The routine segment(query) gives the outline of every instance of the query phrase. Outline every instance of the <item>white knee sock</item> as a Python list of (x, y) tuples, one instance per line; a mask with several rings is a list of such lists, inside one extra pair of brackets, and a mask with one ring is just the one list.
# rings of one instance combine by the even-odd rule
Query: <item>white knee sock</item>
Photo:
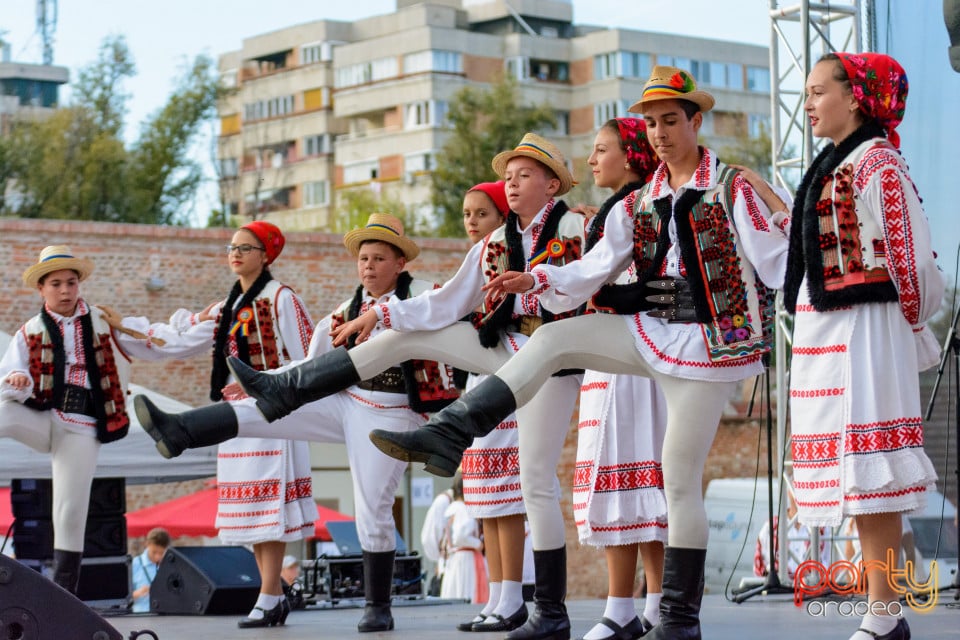
[(499, 600), (493, 613), (506, 618), (518, 611), (523, 603), (522, 592), (522, 582), (503, 580), (502, 587), (499, 596)]
[[(622, 627), (629, 623), (636, 615), (635, 604), (633, 598), (627, 597), (608, 597), (603, 615), (603, 617), (608, 618)], [(614, 631), (601, 623), (597, 623), (588, 633), (583, 636), (584, 640), (599, 640), (610, 637)]]
[(283, 596), (260, 593), (254, 607), (248, 615), (249, 619), (259, 620), (264, 617), (264, 611), (269, 611), (275, 608), (279, 603), (282, 597)]
[(489, 597), (486, 604), (480, 613), (480, 616), (488, 616), (495, 612), (496, 609), (501, 596), (502, 588), (502, 582), (489, 582)]
[(660, 621), (659, 605), (662, 597), (662, 593), (647, 593), (645, 603), (643, 614), (647, 621), (656, 626)]

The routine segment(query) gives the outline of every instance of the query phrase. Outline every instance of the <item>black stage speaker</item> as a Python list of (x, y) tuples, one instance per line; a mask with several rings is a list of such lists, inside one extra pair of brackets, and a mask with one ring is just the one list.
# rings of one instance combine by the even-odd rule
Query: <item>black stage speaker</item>
[[(13, 479), (11, 485), (11, 506), (15, 517), (14, 546), (18, 559), (49, 560), (53, 557), (52, 484), (51, 479)], [(96, 478), (92, 481), (83, 552), (85, 557), (94, 558), (113, 557), (127, 555), (125, 478)]]
[(68, 638), (99, 640), (123, 640), (122, 634), (79, 600), (32, 569), (0, 554), (0, 638), (11, 638), (19, 640), (61, 640)]
[(196, 615), (247, 614), (256, 602), (260, 587), (260, 578), (254, 554), (242, 547), (227, 546), (199, 547), (169, 547), (164, 556), (150, 589), (150, 610), (155, 613)]

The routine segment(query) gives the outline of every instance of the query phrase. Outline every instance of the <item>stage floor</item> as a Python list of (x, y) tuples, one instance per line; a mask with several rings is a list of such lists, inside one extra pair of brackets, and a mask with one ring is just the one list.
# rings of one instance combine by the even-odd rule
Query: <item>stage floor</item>
[[(396, 629), (391, 632), (358, 634), (355, 628), (362, 612), (356, 608), (311, 608), (291, 612), (284, 628), (240, 630), (236, 627), (237, 616), (163, 616), (147, 614), (105, 615), (107, 621), (126, 638), (135, 638), (130, 632), (152, 630), (159, 640), (233, 640), (245, 638), (281, 638), (285, 640), (310, 640), (351, 638), (364, 639), (385, 638), (391, 640), (449, 640), (453, 638), (501, 638), (503, 633), (472, 634), (456, 631), (456, 624), (472, 617), (480, 607), (464, 603), (433, 603), (421, 600), (394, 603)], [(811, 615), (804, 609), (795, 607), (789, 596), (759, 596), (740, 604), (729, 603), (722, 595), (708, 595), (704, 598), (702, 614), (703, 636), (710, 640), (807, 640), (812, 637), (846, 640), (857, 627), (859, 617), (844, 617), (836, 612), (835, 605), (824, 617)], [(928, 613), (906, 611), (913, 638), (955, 640), (960, 622), (960, 610), (953, 599), (953, 591), (939, 595), (938, 604)], [(586, 633), (603, 612), (603, 600), (575, 600), (567, 603), (572, 622), (574, 638)], [(142, 634), (138, 638), (149, 639), (150, 634)]]

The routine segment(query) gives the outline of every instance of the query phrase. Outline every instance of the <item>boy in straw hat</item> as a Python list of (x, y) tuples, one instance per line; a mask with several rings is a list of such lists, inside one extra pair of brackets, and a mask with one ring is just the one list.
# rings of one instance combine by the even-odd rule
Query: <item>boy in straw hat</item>
[(25, 270), (22, 277), (25, 286), (37, 289), (44, 303), (39, 314), (30, 319), (16, 332), (0, 364), (0, 437), (11, 437), (40, 452), (52, 454), (54, 554), (53, 581), (74, 594), (78, 584), (91, 485), (100, 445), (125, 437), (130, 424), (124, 405), (129, 374), (128, 348), (142, 337), (113, 330), (99, 313), (80, 296), (80, 285), (95, 269), (91, 260), (74, 256), (67, 245), (52, 245), (41, 250), (38, 262)]
[[(423, 412), (436, 410), (457, 396), (445, 368), (435, 362), (411, 361), (378, 374), (354, 380), (341, 392), (309, 404), (280, 422), (269, 424), (257, 410), (252, 399), (233, 400), (171, 416), (161, 413), (144, 395), (134, 398), (137, 414), (150, 434), (158, 441), (158, 449), (169, 458), (179, 455), (183, 449), (225, 441), (232, 438), (270, 438), (344, 443), (353, 477), (358, 534), (362, 549), (366, 607), (357, 629), (362, 632), (385, 631), (395, 627), (390, 606), (396, 543), (393, 511), (394, 494), (407, 465), (382, 456), (371, 444), (367, 435), (373, 426), (400, 431), (415, 429), (423, 420)], [(419, 246), (405, 235), (402, 221), (386, 213), (372, 213), (365, 227), (349, 231), (344, 237), (345, 248), (356, 258), (360, 283), (354, 295), (317, 324), (305, 358), (317, 358), (333, 349), (329, 332), (374, 305), (421, 294), (435, 287), (434, 283), (413, 279), (405, 266), (419, 255)]]
[[(539, 293), (541, 305), (555, 312), (566, 312), (593, 298), (594, 305), (610, 312), (578, 316), (543, 327), (504, 367), (449, 408), (437, 414), (412, 438), (372, 432), (374, 440), (393, 440), (395, 453), (416, 460), (439, 455), (454, 456), (464, 433), (483, 433), (516, 408), (519, 415), (554, 372), (575, 367), (650, 377), (658, 383), (666, 397), (668, 418), (662, 458), (669, 527), (660, 608), (661, 620), (647, 638), (700, 639), (699, 617), (708, 531), (702, 497), (702, 470), (724, 406), (739, 381), (762, 372), (761, 356), (769, 350), (771, 299), (764, 284), (776, 287), (782, 283), (786, 252), (786, 237), (744, 179), (721, 163), (712, 150), (697, 146), (703, 111), (713, 108), (713, 97), (698, 88), (689, 73), (673, 67), (655, 67), (640, 99), (630, 110), (643, 113), (650, 141), (661, 160), (650, 183), (639, 190), (631, 208), (620, 202), (608, 213), (603, 237), (581, 260), (562, 266), (541, 263), (528, 272), (502, 274), (485, 287), (489, 295)], [(638, 275), (636, 284), (608, 285), (632, 262)]]
[[(540, 136), (529, 132), (514, 149), (496, 155), (492, 166), (503, 179), (510, 210), (506, 224), (472, 247), (458, 272), (442, 288), (414, 298), (381, 302), (334, 332), (334, 344), (361, 343), (349, 350), (336, 349), (279, 375), (262, 376), (231, 359), (230, 364), (244, 391), (257, 399), (256, 406), (269, 420), (277, 420), (304, 404), (333, 393), (409, 358), (434, 358), (469, 371), (489, 374), (505, 363), (539, 326), (573, 313), (555, 314), (541, 307), (535, 295), (484, 296), (482, 286), (506, 271), (524, 271), (539, 263), (566, 264), (580, 258), (584, 229), (583, 216), (570, 211), (559, 198), (575, 183), (560, 149)], [(569, 637), (570, 626), (563, 601), (566, 589), (565, 539), (556, 468), (579, 388), (579, 376), (552, 377), (530, 404), (518, 413), (520, 470), (523, 497), (531, 525), (536, 569), (535, 613), (529, 617), (519, 594), (512, 606), (502, 593), (496, 613), (471, 630), (510, 631), (511, 640)], [(449, 447), (415, 459), (427, 462), (427, 469), (439, 475), (452, 476), (477, 433), (463, 429)], [(493, 384), (481, 383), (477, 389), (495, 402), (513, 398), (498, 379)], [(457, 321), (480, 307), (476, 325)], [(416, 431), (393, 434), (416, 438)], [(489, 460), (491, 472), (498, 468), (497, 460)], [(376, 445), (387, 450), (392, 446), (381, 441)]]

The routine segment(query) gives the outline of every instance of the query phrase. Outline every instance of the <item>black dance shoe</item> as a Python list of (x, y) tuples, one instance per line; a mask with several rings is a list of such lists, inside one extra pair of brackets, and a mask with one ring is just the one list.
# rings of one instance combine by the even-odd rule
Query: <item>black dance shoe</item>
[(910, 640), (911, 634), (909, 626), (904, 618), (900, 618), (895, 628), (888, 633), (883, 635), (879, 635), (875, 632), (860, 628), (857, 630), (869, 635), (878, 640)]
[[(634, 617), (630, 622), (623, 626), (604, 616), (599, 622), (612, 631), (610, 635), (604, 636), (601, 640), (636, 640), (642, 637), (653, 628), (652, 624), (644, 618)], [(582, 637), (577, 640), (583, 640)]]
[(289, 603), (284, 596), (273, 609), (265, 610), (260, 607), (253, 608), (258, 609), (263, 612), (263, 616), (259, 619), (255, 619), (247, 617), (238, 621), (238, 628), (258, 628), (284, 625), (291, 608)]
[(481, 613), (476, 616), (472, 619), (465, 622), (458, 623), (456, 628), (460, 631), (464, 631), (467, 632), (474, 631), (474, 626), (480, 624), (489, 618), (487, 616)]
[(525, 604), (521, 604), (517, 611), (505, 618), (495, 613), (489, 616), (482, 622), (475, 623), (471, 631), (480, 632), (511, 631), (518, 628), (524, 624), (528, 618), (528, 611)]

